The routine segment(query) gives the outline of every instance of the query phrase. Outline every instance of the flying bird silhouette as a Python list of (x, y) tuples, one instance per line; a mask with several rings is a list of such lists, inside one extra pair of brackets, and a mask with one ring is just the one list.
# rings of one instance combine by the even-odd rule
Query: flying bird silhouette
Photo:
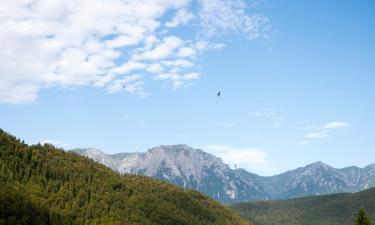
[(220, 97), (221, 93), (220, 90), (217, 94), (217, 97)]

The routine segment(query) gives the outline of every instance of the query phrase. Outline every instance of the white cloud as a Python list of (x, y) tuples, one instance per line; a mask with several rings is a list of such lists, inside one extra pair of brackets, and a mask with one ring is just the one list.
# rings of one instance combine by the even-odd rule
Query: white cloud
[(327, 129), (335, 129), (346, 128), (350, 128), (351, 126), (352, 125), (346, 122), (332, 122), (330, 123), (329, 123), (323, 126), (325, 127), (322, 128)]
[(133, 58), (135, 60), (157, 60), (164, 59), (171, 56), (176, 50), (184, 44), (183, 40), (177, 37), (173, 36), (169, 36), (162, 40), (164, 41), (153, 48), (153, 49), (142, 52), (134, 55)]
[(132, 75), (125, 76), (121, 79), (118, 79), (113, 82), (108, 88), (108, 93), (112, 94), (124, 90), (129, 93), (132, 94), (136, 94), (141, 97), (145, 97), (149, 94), (143, 89), (144, 83), (142, 80), (142, 75), (136, 74)]
[(189, 67), (193, 67), (195, 64), (188, 60), (184, 59), (177, 59), (175, 60), (169, 60), (161, 61), (162, 64), (169, 67), (174, 68), (178, 67), (181, 68)]
[[(334, 131), (334, 130), (346, 128), (350, 128), (351, 126), (351, 124), (347, 122), (331, 122), (324, 125), (325, 126), (318, 127), (314, 127), (308, 126), (306, 129), (314, 130), (314, 132), (309, 133), (304, 136), (304, 140), (301, 141), (300, 144), (309, 144), (311, 139), (316, 139), (329, 137)], [(302, 123), (300, 124), (306, 124), (306, 122)]]
[(111, 70), (111, 72), (119, 74), (126, 74), (132, 71), (137, 70), (143, 69), (147, 66), (146, 65), (141, 63), (132, 61), (128, 61), (117, 67)]
[[(207, 29), (211, 35), (244, 34), (251, 38), (262, 37), (268, 26), (267, 17), (246, 13), (247, 2), (243, 0), (149, 0), (133, 1), (111, 0), (68, 0), (64, 1), (54, 0), (12, 1), (4, 0), (0, 6), (0, 41), (2, 48), (0, 52), (0, 102), (13, 103), (28, 103), (36, 99), (40, 90), (47, 88), (79, 86), (91, 86), (105, 88), (111, 93), (120, 90), (117, 86), (129, 73), (136, 72), (143, 75), (150, 74), (158, 77), (161, 73), (175, 74), (172, 79), (161, 79), (171, 84), (174, 89), (200, 77), (196, 61), (199, 55), (206, 51), (225, 47), (225, 43), (213, 43), (209, 37), (202, 38), (198, 34)], [(142, 80), (124, 90), (143, 97), (145, 92), (140, 90), (148, 76), (142, 76)], [(193, 34), (189, 35), (190, 39), (172, 30), (183, 26), (190, 27)], [(178, 65), (163, 65), (161, 61), (171, 61)], [(174, 15), (170, 21), (164, 21), (167, 15)]]
[(212, 145), (207, 145), (204, 149), (208, 152), (218, 157), (222, 158), (224, 162), (228, 164), (232, 167), (237, 166), (237, 167), (246, 169), (253, 172), (262, 173), (267, 173), (271, 170), (270, 165), (267, 159), (267, 153), (261, 149), (255, 148), (238, 148), (228, 145), (219, 145), (216, 144)]
[(169, 28), (176, 27), (182, 24), (185, 24), (192, 20), (194, 17), (194, 15), (187, 10), (188, 9), (183, 8), (178, 11), (177, 12), (175, 16), (172, 20), (166, 23), (165, 26)]
[(151, 73), (158, 74), (162, 73), (162, 71), (163, 73), (165, 68), (164, 67), (159, 64), (161, 63), (153, 63), (155, 64), (150, 64), (148, 65), (146, 70)]
[(182, 58), (191, 57), (195, 56), (196, 55), (196, 51), (192, 48), (188, 47), (182, 47), (182, 49), (181, 47), (177, 53), (177, 56)]
[(248, 15), (246, 12), (246, 2), (241, 0), (199, 0), (202, 9), (199, 13), (200, 22), (205, 31), (205, 35), (219, 35), (231, 33), (246, 33), (248, 38), (252, 39), (260, 37), (265, 36), (269, 27), (268, 18), (261, 15)]
[(197, 41), (192, 47), (198, 51), (204, 51), (217, 49), (221, 49), (227, 46), (223, 43), (209, 43), (211, 42), (200, 40), (202, 41)]
[(182, 76), (184, 80), (188, 80), (186, 81), (197, 79), (201, 76), (200, 75), (199, 73), (187, 73)]
[(7, 103), (25, 103), (34, 101), (37, 98), (37, 94), (40, 88), (38, 85), (34, 84), (16, 84), (12, 82), (9, 85), (9, 82), (5, 81), (1, 81), (0, 84), (0, 89), (3, 91), (0, 91), (0, 98), (2, 102)]
[(171, 83), (172, 87), (175, 89), (179, 88), (185, 81), (189, 81), (197, 79), (201, 76), (199, 75), (201, 74), (193, 72), (195, 73), (188, 73), (181, 75), (174, 73), (168, 73), (160, 74), (156, 76), (156, 79), (161, 80), (168, 81), (166, 82)]
[(305, 135), (305, 138), (313, 139), (316, 138), (324, 138), (328, 136), (329, 132), (330, 131), (325, 130), (323, 130), (318, 132), (312, 133)]

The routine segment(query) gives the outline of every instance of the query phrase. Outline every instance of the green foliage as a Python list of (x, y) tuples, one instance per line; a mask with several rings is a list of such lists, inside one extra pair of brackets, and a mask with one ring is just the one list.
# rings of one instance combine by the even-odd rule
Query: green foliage
[(356, 225), (371, 225), (371, 223), (369, 219), (367, 217), (363, 208), (362, 207), (359, 211), (359, 212), (356, 219)]
[(238, 212), (243, 216), (249, 220), (255, 225), (340, 225), (353, 225), (359, 208), (363, 208), (366, 209), (367, 214), (372, 221), (375, 217), (375, 188), (361, 192), (352, 194), (338, 194), (301, 198), (279, 201), (251, 202), (232, 205), (231, 208)]
[(228, 208), (195, 191), (181, 189), (169, 184), (145, 177), (130, 175), (122, 176), (99, 164), (87, 158), (55, 148), (51, 145), (37, 145), (29, 146), (10, 135), (0, 130), (0, 225), (21, 225), (26, 224), (51, 225), (70, 225), (74, 224), (97, 225), (192, 225), (244, 225), (249, 224)]

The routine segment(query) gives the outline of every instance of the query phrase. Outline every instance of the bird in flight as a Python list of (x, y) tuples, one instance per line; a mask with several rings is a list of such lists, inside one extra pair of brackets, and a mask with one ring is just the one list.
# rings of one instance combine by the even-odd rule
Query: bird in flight
[(220, 97), (221, 93), (220, 90), (217, 94), (217, 97)]
[(126, 85), (122, 85), (123, 88), (126, 88)]

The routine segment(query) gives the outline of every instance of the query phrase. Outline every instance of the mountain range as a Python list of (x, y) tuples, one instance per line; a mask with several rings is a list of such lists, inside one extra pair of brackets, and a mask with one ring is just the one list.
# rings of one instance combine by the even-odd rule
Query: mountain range
[(78, 149), (71, 150), (77, 153), (92, 159), (122, 174), (135, 174), (148, 176), (163, 180), (187, 189), (194, 189), (206, 194), (219, 201), (225, 203), (233, 203), (249, 201), (286, 199), (306, 196), (327, 194), (343, 192), (354, 192), (364, 190), (371, 187), (375, 187), (375, 164), (362, 168), (352, 166), (347, 168), (339, 169), (334, 168), (321, 162), (318, 162), (273, 176), (260, 176), (249, 172), (243, 169), (232, 169), (219, 158), (200, 149), (194, 149), (186, 145), (161, 145), (151, 149), (143, 153), (122, 153), (111, 155), (106, 154), (96, 148)]

